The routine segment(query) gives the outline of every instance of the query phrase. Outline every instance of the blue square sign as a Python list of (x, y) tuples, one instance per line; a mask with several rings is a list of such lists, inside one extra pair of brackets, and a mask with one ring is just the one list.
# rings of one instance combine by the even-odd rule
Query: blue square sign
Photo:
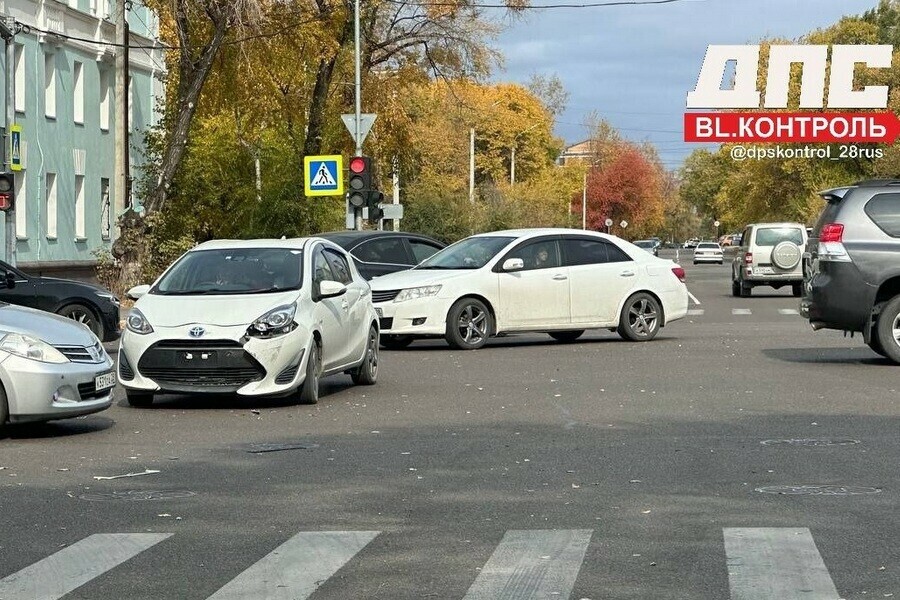
[(309, 196), (325, 196), (342, 195), (344, 191), (343, 180), (343, 157), (339, 155), (327, 155), (323, 156), (308, 156), (304, 158), (304, 172), (305, 194)]

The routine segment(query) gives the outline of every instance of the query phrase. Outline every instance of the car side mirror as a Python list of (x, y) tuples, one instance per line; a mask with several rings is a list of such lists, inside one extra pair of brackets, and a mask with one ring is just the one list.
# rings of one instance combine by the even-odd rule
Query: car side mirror
[(16, 284), (16, 278), (14, 273), (7, 271), (5, 275), (5, 284), (7, 288), (11, 289), (15, 288)]
[(347, 292), (347, 287), (342, 283), (330, 280), (327, 280), (320, 282), (318, 298), (321, 299), (335, 297), (342, 295)]
[(524, 263), (523, 259), (519, 258), (510, 258), (505, 261), (502, 266), (502, 271), (508, 272), (520, 270), (524, 268)]
[(136, 300), (148, 293), (150, 289), (150, 285), (141, 285), (130, 288), (125, 294), (131, 299)]

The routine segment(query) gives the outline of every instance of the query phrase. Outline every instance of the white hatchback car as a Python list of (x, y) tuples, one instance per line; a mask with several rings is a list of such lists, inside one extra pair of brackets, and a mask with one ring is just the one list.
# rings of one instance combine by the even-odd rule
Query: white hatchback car
[(152, 286), (139, 286), (129, 291), (129, 296), (139, 298), (127, 318), (119, 353), (119, 379), (132, 406), (148, 406), (156, 393), (233, 393), (246, 396), (283, 395), (298, 389), (301, 403), (318, 402), (320, 376), (348, 372), (355, 383), (374, 384), (377, 376), (379, 329), (368, 283), (361, 277), (346, 252), (333, 243), (316, 237), (284, 240), (212, 241), (198, 245), (174, 262)]
[(546, 332), (559, 341), (576, 340), (586, 329), (605, 328), (617, 331), (624, 338), (636, 341), (653, 340), (661, 326), (686, 316), (689, 298), (682, 267), (669, 260), (661, 259), (615, 236), (589, 231), (566, 229), (523, 229), (474, 235), (441, 250), (412, 269), (372, 279), (373, 301), (381, 319), (382, 345), (387, 348), (402, 348), (418, 337), (444, 337), (451, 346), (461, 349), (479, 349), (490, 336), (510, 332), (531, 331)]

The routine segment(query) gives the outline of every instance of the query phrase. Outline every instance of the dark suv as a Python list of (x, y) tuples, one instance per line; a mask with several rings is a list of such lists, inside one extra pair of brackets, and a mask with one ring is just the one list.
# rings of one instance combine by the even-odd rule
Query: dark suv
[(900, 180), (871, 180), (821, 192), (826, 205), (809, 238), (803, 260), (804, 282), (801, 303), (801, 315), (809, 320), (814, 330), (826, 328), (861, 333), (872, 350), (900, 364), (900, 241)]

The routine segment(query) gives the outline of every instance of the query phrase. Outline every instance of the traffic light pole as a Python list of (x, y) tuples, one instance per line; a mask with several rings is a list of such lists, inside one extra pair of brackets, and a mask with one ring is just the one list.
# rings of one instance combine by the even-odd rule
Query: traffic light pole
[[(12, 162), (11, 149), (11, 127), (15, 121), (15, 50), (14, 37), (15, 21), (10, 17), (3, 17), (0, 21), (0, 34), (3, 38), (5, 45), (5, 69), (6, 73), (5, 100), (6, 109), (5, 122), (5, 137), (3, 141), (3, 166), (5, 171), (11, 171)], [(5, 261), (12, 266), (16, 266), (16, 225), (15, 202), (5, 214)], [(13, 188), (13, 197), (16, 192)]]
[[(362, 156), (361, 115), (361, 76), (360, 53), (360, 0), (355, 0), (354, 5), (355, 64), (355, 141), (356, 145), (355, 156)], [(357, 231), (362, 230), (362, 208), (357, 207), (353, 207), (354, 213), (354, 226)]]

